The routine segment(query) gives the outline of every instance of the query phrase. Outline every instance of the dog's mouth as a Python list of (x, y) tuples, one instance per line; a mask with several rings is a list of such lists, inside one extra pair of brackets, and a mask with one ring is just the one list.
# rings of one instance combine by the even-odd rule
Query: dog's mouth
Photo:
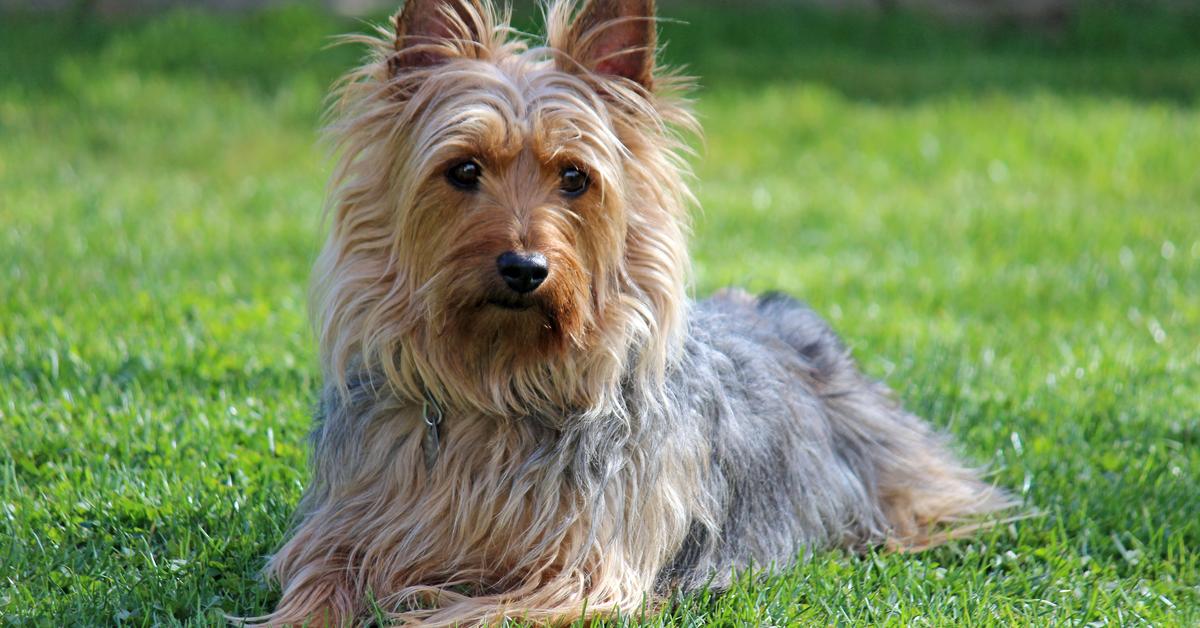
[(526, 298), (514, 297), (512, 298), (491, 298), (486, 301), (486, 305), (491, 306), (510, 311), (521, 311), (533, 308), (536, 304), (533, 299)]

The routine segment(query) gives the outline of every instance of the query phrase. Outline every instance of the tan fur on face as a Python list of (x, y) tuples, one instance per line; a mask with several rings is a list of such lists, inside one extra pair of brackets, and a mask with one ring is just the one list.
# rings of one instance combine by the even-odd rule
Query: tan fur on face
[[(563, 408), (599, 414), (619, 406), (618, 381), (633, 352), (641, 352), (638, 377), (645, 386), (656, 387), (679, 344), (687, 267), (685, 204), (690, 198), (678, 129), (695, 129), (695, 122), (676, 95), (683, 82), (662, 74), (653, 94), (634, 81), (594, 74), (559, 47), (527, 48), (489, 8), (462, 3), (451, 18), (452, 39), (420, 40), (440, 63), (397, 66), (393, 32), (367, 39), (373, 59), (345, 80), (330, 131), (343, 153), (335, 177), (332, 232), (318, 263), (315, 300), (326, 375), (337, 380), (354, 368), (378, 367), (401, 395), (419, 400), (423, 388), (446, 403), (497, 415)], [(551, 274), (534, 311), (514, 313), (479, 305), (498, 289), (495, 258), (513, 249), (543, 252), (551, 262)], [(449, 186), (442, 175), (450, 163), (477, 158), (486, 173), (479, 193), (466, 194)], [(557, 175), (565, 164), (588, 172), (593, 185), (584, 197), (570, 202), (557, 192)], [(569, 46), (573, 2), (556, 2), (548, 8), (548, 41)]]

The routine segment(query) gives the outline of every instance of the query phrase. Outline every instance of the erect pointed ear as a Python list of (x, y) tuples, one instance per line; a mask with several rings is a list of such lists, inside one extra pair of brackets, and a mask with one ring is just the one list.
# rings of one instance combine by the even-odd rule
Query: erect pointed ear
[(656, 32), (654, 0), (589, 0), (570, 25), (563, 42), (551, 42), (570, 58), (559, 62), (561, 68), (570, 71), (579, 69), (564, 67), (573, 61), (592, 73), (629, 79), (648, 89), (652, 89), (657, 36)]
[(482, 58), (485, 48), (485, 36), (491, 37), (491, 20), (478, 0), (407, 0), (399, 13), (394, 16), (395, 38), (394, 43), (395, 53), (388, 62), (393, 75), (404, 69), (424, 67), (438, 64), (452, 58)]

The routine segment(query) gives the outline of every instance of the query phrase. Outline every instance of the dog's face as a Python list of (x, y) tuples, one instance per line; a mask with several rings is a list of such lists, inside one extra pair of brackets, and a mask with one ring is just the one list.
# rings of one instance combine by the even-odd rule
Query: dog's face
[(446, 66), (414, 95), (413, 99), (431, 99), (418, 126), (423, 138), (411, 158), (414, 198), (397, 227), (405, 242), (403, 263), (415, 284), (432, 333), (474, 357), (481, 351), (512, 352), (511, 367), (548, 358), (553, 353), (588, 347), (605, 311), (620, 294), (620, 275), (625, 257), (626, 205), (620, 144), (586, 86), (549, 67), (520, 74), (521, 86), (512, 85), (513, 75), (486, 61), (466, 61)]
[(596, 1), (576, 12), (570, 2), (550, 7), (548, 44), (531, 50), (506, 38), (509, 28), (470, 0), (410, 0), (396, 19), (389, 47), (346, 83), (343, 118), (333, 125), (346, 151), (339, 168), (334, 231), (322, 257), (318, 293), (326, 367), (336, 379), (349, 367), (381, 371), (405, 394), (431, 393), (447, 401), (501, 415), (565, 409), (584, 411), (615, 402), (618, 381), (634, 360), (650, 379), (659, 374), (674, 344), (686, 269), (683, 204), (688, 195), (673, 125), (691, 125), (690, 115), (654, 86), (654, 28), (651, 2)]

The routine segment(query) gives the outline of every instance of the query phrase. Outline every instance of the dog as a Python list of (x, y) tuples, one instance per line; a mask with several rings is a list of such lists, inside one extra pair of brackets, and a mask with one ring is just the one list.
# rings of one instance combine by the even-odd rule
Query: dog
[(733, 289), (699, 302), (688, 298), (689, 141), (701, 132), (686, 100), (691, 81), (657, 64), (654, 0), (548, 0), (544, 41), (524, 36), (487, 0), (409, 0), (386, 28), (350, 39), (367, 44), (370, 57), (340, 83), (328, 128), (339, 153), (330, 191), (330, 233), (314, 269), (313, 303), (325, 384), (312, 443), (312, 475), (289, 538), (267, 564), (282, 597), (264, 624), (348, 625), (378, 619), (419, 625), (480, 625), (516, 619), (545, 625), (653, 610), (672, 592), (727, 588), (740, 571), (786, 567), (817, 548), (924, 549), (1012, 504), (1010, 498), (953, 455), (944, 438), (898, 404), (885, 386), (863, 375), (831, 328), (805, 304), (779, 293), (755, 297)]

